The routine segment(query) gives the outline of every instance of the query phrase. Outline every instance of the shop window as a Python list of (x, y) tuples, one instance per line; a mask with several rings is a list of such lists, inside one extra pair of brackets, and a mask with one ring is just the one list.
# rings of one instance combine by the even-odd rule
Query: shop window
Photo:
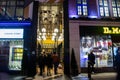
[(88, 54), (90, 53), (91, 49), (95, 55), (96, 59), (95, 57), (95, 67), (113, 67), (113, 56), (112, 47), (112, 43), (111, 36), (103, 36), (105, 35), (101, 36), (97, 36), (97, 35), (95, 36), (81, 36), (81, 40), (80, 45), (81, 43), (80, 50), (80, 55), (81, 63), (81, 67), (87, 67), (88, 63), (87, 65), (88, 59)]
[(100, 16), (103, 17), (109, 17), (110, 15), (109, 6), (108, 2), (109, 4), (108, 0), (99, 0), (98, 5), (99, 3)]
[(13, 50), (12, 56), (13, 54), (12, 59), (12, 61), (21, 61), (22, 59), (23, 52), (23, 48), (18, 48), (14, 47)]
[(120, 1), (118, 0), (112, 0), (112, 5), (113, 17), (120, 17)]
[(77, 0), (77, 14), (80, 16), (87, 16), (88, 15), (87, 4), (87, 0)]

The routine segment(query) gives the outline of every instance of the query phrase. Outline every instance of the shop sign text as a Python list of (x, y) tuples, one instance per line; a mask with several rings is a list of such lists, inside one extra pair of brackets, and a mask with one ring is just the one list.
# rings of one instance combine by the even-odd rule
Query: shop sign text
[(120, 29), (117, 27), (113, 27), (111, 28), (107, 27), (103, 27), (103, 33), (106, 34), (120, 34)]

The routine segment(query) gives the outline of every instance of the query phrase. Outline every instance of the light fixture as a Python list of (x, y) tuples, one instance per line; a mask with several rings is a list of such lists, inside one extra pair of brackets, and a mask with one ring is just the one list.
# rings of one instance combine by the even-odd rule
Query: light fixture
[(55, 27), (54, 32), (58, 32), (58, 29), (56, 28)]
[(46, 32), (46, 29), (44, 28), (42, 28), (42, 32)]
[(55, 36), (58, 35), (56, 33), (52, 33), (54, 37)]

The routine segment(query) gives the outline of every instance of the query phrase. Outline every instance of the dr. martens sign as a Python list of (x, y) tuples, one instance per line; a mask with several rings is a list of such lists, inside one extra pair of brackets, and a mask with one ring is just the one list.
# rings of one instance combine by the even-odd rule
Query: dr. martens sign
[(118, 27), (103, 27), (103, 33), (106, 34), (120, 34), (120, 28)]

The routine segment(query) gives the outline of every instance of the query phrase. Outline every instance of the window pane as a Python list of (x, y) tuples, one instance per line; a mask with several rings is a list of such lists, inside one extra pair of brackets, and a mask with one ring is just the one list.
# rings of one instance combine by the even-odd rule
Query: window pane
[(81, 6), (78, 6), (78, 15), (82, 15), (82, 13)]
[(7, 5), (12, 6), (10, 5), (14, 6), (13, 5), (15, 6), (15, 1), (9, 1), (8, 0)]
[(17, 5), (24, 5), (24, 2), (22, 1), (17, 1)]
[(116, 6), (115, 3), (115, 1), (112, 1), (112, 6)]
[(87, 4), (86, 0), (83, 0), (83, 4)]
[(81, 4), (81, 0), (77, 0), (77, 3), (80, 4)]
[(7, 7), (7, 14), (12, 17), (14, 17), (15, 13), (14, 15), (15, 11), (15, 7)]
[(117, 17), (117, 12), (116, 8), (113, 8), (113, 16), (116, 17)]
[(119, 11), (120, 5), (120, 0), (112, 0), (112, 4), (113, 16), (116, 17), (120, 17), (120, 9)]
[(2, 1), (1, 3), (0, 1), (0, 5), (6, 5), (6, 1)]
[(103, 16), (109, 16), (109, 9), (108, 0), (99, 0), (100, 15)]
[(104, 0), (104, 6), (108, 6), (108, 1), (106, 0)]
[(117, 6), (119, 6), (120, 8), (120, 0), (118, 3), (117, 1)]
[(118, 8), (118, 15), (120, 18), (120, 8)]
[(100, 15), (103, 16), (104, 16), (104, 12), (103, 7), (100, 7)]
[(83, 6), (83, 15), (87, 15), (87, 6)]
[(108, 7), (105, 7), (105, 16), (109, 16), (109, 14)]
[(87, 0), (77, 0), (77, 8), (78, 12), (77, 10), (78, 13), (77, 14), (81, 16), (86, 16), (88, 14), (87, 11)]
[(99, 0), (99, 5), (103, 5), (103, 1), (101, 0)]
[(16, 8), (16, 16), (23, 16), (23, 8)]

